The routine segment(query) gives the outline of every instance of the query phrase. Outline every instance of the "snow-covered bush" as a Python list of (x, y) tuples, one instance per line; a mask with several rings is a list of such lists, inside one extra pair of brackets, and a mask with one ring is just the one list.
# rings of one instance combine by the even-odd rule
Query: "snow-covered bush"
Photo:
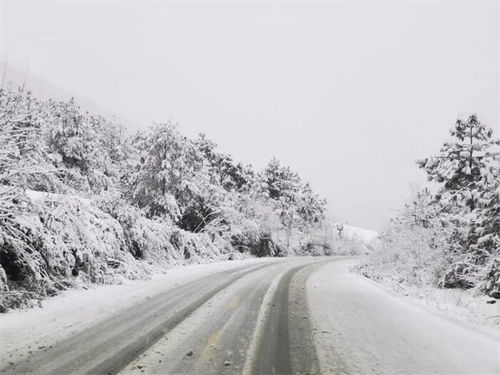
[(139, 208), (132, 206), (122, 199), (111, 196), (101, 196), (96, 202), (99, 207), (117, 220), (122, 228), (127, 249), (136, 259), (143, 260), (156, 266), (165, 266), (171, 264), (181, 264), (187, 260), (199, 262), (203, 259), (220, 259), (224, 251), (224, 246), (217, 242), (217, 238), (212, 238), (206, 233), (193, 233), (182, 230), (175, 225), (169, 217), (158, 217), (148, 218)]
[(28, 291), (38, 296), (53, 295), (58, 291), (76, 283), (113, 283), (125, 278), (138, 278), (144, 273), (144, 269), (136, 263), (126, 247), (122, 228), (117, 221), (97, 208), (90, 202), (78, 197), (28, 191), (21, 202), (18, 197), (11, 201), (10, 217), (1, 221), (0, 229), (0, 257), (2, 266), (9, 282), (9, 289)]

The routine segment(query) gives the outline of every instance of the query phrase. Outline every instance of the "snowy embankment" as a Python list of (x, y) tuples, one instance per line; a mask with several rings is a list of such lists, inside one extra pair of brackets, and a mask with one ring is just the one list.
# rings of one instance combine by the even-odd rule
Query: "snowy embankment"
[[(40, 300), (48, 296), (53, 296), (66, 289), (91, 284), (115, 284), (131, 279), (141, 279), (179, 264), (208, 262), (227, 259), (231, 254), (227, 249), (219, 248), (207, 235), (185, 232), (164, 222), (146, 218), (132, 207), (122, 210), (119, 217), (115, 218), (100, 208), (101, 202), (71, 195), (43, 193), (29, 190), (20, 198), (23, 210), (11, 216), (1, 229), (0, 238), (2, 242), (0, 277), (0, 313), (12, 308), (32, 307), (39, 304)], [(8, 279), (17, 283), (15, 288), (10, 288), (6, 281)]]

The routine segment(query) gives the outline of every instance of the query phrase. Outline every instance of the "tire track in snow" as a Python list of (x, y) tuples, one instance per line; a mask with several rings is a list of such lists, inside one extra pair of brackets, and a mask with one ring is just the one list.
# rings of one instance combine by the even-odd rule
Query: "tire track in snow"
[(146, 350), (177, 325), (216, 294), (247, 274), (274, 264), (274, 263), (249, 267), (245, 266), (234, 270), (220, 272), (189, 283), (173, 290), (157, 296), (143, 304), (126, 309), (116, 316), (106, 320), (87, 330), (60, 342), (45, 351), (39, 351), (23, 361), (11, 364), (0, 370), (1, 374), (25, 374), (29, 373), (44, 374), (71, 374), (69, 373), (115, 374)]
[(319, 373), (319, 366), (314, 344), (312, 338), (305, 289), (305, 284), (309, 275), (326, 262), (320, 262), (296, 266), (275, 279), (264, 299), (259, 316), (261, 321), (256, 329), (253, 341), (250, 347), (244, 374), (290, 374), (294, 373), (309, 374)]
[(297, 264), (294, 260), (279, 263), (272, 267), (248, 274), (216, 295), (160, 340), (145, 353), (127, 366), (120, 374), (210, 374), (219, 375), (240, 374), (247, 357), (248, 349), (253, 336), (263, 298), (276, 276)]

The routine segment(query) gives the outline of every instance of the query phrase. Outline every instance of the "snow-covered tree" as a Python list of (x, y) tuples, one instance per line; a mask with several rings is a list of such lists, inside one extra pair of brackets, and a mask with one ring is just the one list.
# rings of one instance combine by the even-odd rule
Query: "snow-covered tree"
[(59, 156), (61, 160), (56, 164), (62, 170), (62, 174), (67, 184), (78, 190), (99, 193), (110, 189), (118, 178), (119, 164), (123, 159), (123, 139), (122, 132), (119, 126), (106, 120), (102, 117), (82, 112), (73, 99), (68, 102), (49, 102), (51, 116), (47, 118), (47, 134), (49, 150)]
[(45, 104), (32, 96), (30, 92), (20, 91), (10, 91), (1, 89), (0, 94), (0, 165), (1, 183), (9, 185), (17, 185), (25, 189), (27, 188), (44, 191), (53, 192), (64, 191), (65, 187), (58, 177), (59, 171), (54, 162), (56, 158), (48, 149), (44, 136), (44, 132), (46, 128), (48, 112)]
[(240, 190), (244, 188), (253, 174), (251, 167), (246, 167), (239, 163), (235, 163), (231, 155), (222, 153), (217, 151), (217, 145), (212, 141), (207, 138), (205, 134), (200, 134), (195, 143), (196, 147), (202, 152), (210, 168), (210, 173), (215, 182), (222, 186), (226, 191), (236, 190)]
[(449, 265), (444, 277), (443, 285), (449, 287), (473, 287), (486, 277), (483, 273), (486, 264), (498, 262), (499, 232), (499, 211), (497, 190), (499, 182), (498, 166), (500, 162), (498, 160), (500, 140), (493, 137), (493, 130), (481, 123), (476, 116), (472, 115), (465, 121), (459, 119), (451, 130), (453, 141), (444, 143), (439, 155), (419, 161), (419, 166), (426, 171), (430, 180), (442, 184), (436, 198), (441, 211), (442, 218), (450, 229), (446, 256), (449, 261)]
[(314, 193), (309, 183), (304, 183), (306, 184), (302, 184), (300, 191), (297, 210), (299, 215), (303, 221), (307, 225), (313, 225), (321, 222), (325, 219), (326, 205), (326, 200), (321, 198), (320, 196)]
[(471, 244), (470, 248), (475, 257), (475, 263), (481, 267), (479, 271), (479, 277), (480, 281), (479, 286), (482, 290), (491, 296), (496, 298), (500, 298), (500, 157), (497, 156), (494, 163), (490, 165), (485, 173), (481, 182), (482, 186), (479, 190), (476, 208), (473, 212), (474, 218), (470, 231), (468, 234)]
[(478, 191), (482, 187), (481, 182), (488, 171), (488, 165), (493, 161), (495, 152), (493, 149), (500, 144), (498, 139), (493, 139), (493, 130), (481, 123), (475, 115), (471, 115), (466, 121), (458, 120), (450, 132), (454, 141), (444, 143), (438, 155), (418, 161), (418, 166), (426, 171), (429, 181), (435, 181), (442, 184), (442, 195), (437, 197), (452, 205), (464, 203), (471, 211), (475, 208), (478, 197)]
[(133, 197), (140, 207), (146, 208), (149, 216), (166, 215), (176, 222), (184, 229), (198, 232), (219, 214), (218, 204), (223, 198), (223, 188), (210, 178), (204, 156), (196, 146), (194, 142), (181, 135), (173, 123), (157, 124), (149, 133), (137, 138), (137, 146), (139, 150), (140, 156), (133, 179)]

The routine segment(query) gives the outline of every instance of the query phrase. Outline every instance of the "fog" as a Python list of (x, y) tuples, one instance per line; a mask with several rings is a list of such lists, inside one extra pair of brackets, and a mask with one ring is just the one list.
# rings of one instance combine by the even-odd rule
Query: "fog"
[(28, 75), (40, 78), (89, 99), (126, 120), (127, 126), (134, 129), (148, 126), (154, 121), (175, 120), (186, 135), (192, 136), (204, 132), (238, 160), (262, 168), (273, 155), (293, 168), (320, 193), (328, 199), (331, 217), (359, 226), (380, 229), (410, 195), (412, 186), (425, 184), (425, 175), (415, 166), (415, 160), (437, 152), (457, 117), (476, 113), (483, 122), (499, 130), (499, 60), (498, 7), (496, 2), (468, 2), (313, 3), (141, 2), (44, 2), (2, 1), (1, 6), (1, 59)]

